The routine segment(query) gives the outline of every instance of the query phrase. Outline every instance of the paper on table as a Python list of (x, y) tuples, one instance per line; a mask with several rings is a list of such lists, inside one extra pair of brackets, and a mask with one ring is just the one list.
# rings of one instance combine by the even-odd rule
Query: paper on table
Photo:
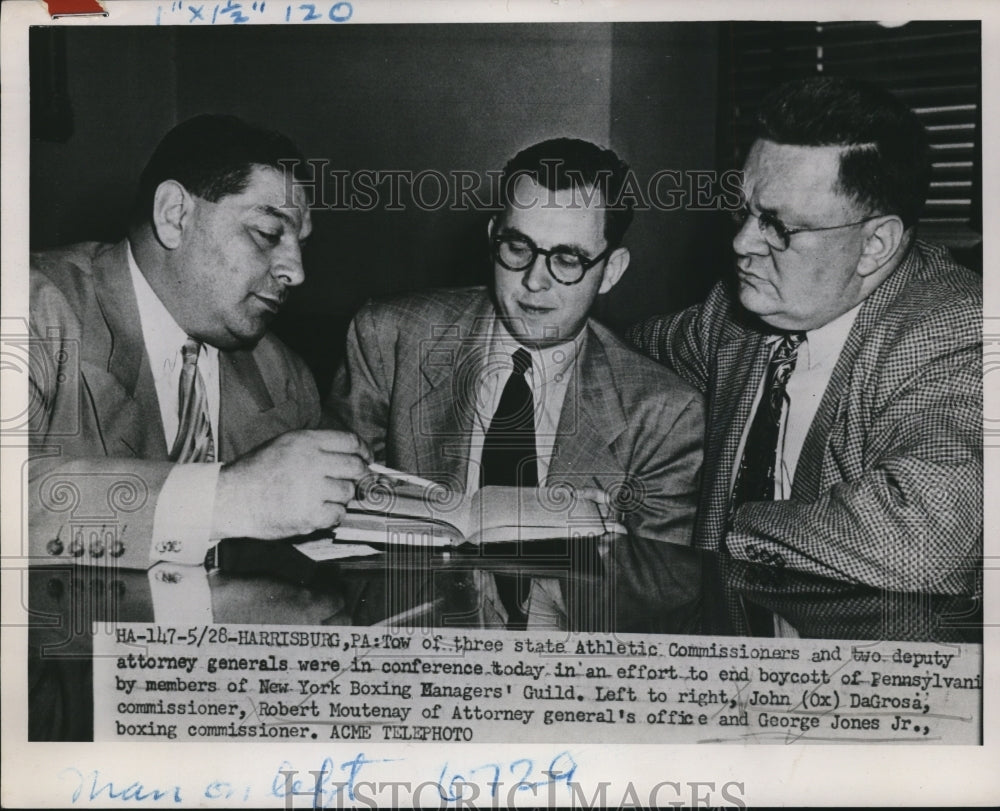
[(345, 543), (326, 538), (309, 541), (295, 545), (297, 549), (311, 559), (317, 561), (324, 561), (381, 554), (378, 550), (366, 544)]

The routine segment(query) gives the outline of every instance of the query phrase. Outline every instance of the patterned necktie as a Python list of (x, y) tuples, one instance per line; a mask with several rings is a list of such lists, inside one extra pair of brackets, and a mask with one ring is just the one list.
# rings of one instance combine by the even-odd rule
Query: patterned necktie
[(779, 430), (784, 403), (786, 385), (795, 367), (798, 348), (805, 338), (804, 333), (786, 335), (779, 342), (769, 363), (761, 398), (748, 433), (733, 492), (732, 503), (733, 508), (747, 501), (773, 500), (775, 493), (775, 479)]
[[(495, 485), (533, 487), (538, 484), (536, 455), (533, 395), (524, 374), (532, 367), (530, 354), (522, 346), (513, 353), (514, 368), (507, 381), (484, 441), (480, 471), (480, 486)], [(525, 630), (527, 626), (526, 604), (530, 588), (530, 579), (527, 575), (494, 573), (498, 596), (507, 613), (507, 628), (511, 630)]]
[[(731, 510), (748, 501), (773, 500), (775, 495), (775, 476), (778, 458), (777, 449), (780, 423), (786, 397), (786, 385), (795, 367), (798, 348), (805, 338), (805, 334), (788, 334), (780, 340), (769, 363), (760, 400), (750, 428), (734, 486), (731, 504)], [(774, 612), (740, 594), (739, 601), (750, 636), (774, 637)]]
[(504, 388), (499, 403), (484, 440), (480, 472), (480, 486), (497, 485), (535, 487), (538, 483), (535, 437), (534, 410), (533, 396), (525, 375), (532, 365), (529, 353), (523, 348), (518, 348), (513, 355), (514, 368)]
[(174, 443), (169, 455), (170, 460), (178, 463), (209, 462), (215, 461), (215, 444), (213, 439), (209, 414), (206, 387), (197, 367), (199, 354), (202, 344), (190, 336), (181, 349), (183, 363), (179, 379), (178, 430)]

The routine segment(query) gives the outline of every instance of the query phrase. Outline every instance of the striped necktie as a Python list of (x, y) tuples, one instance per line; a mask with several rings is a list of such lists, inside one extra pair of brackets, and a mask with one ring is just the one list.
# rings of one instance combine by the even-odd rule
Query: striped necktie
[(205, 383), (196, 366), (202, 343), (189, 337), (181, 349), (183, 362), (179, 380), (178, 431), (169, 455), (170, 460), (178, 463), (215, 462), (215, 443), (213, 439)]

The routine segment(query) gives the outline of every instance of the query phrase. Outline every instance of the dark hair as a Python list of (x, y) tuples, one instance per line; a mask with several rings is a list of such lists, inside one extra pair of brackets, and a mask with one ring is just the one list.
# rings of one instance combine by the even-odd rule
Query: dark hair
[(633, 201), (631, 195), (622, 193), (629, 170), (628, 165), (611, 150), (602, 148), (581, 139), (557, 138), (544, 141), (524, 149), (506, 164), (500, 181), (504, 201), (509, 202), (513, 184), (522, 176), (527, 176), (552, 191), (565, 189), (590, 187), (599, 190), (605, 214), (604, 236), (610, 247), (618, 247), (633, 217)]
[(304, 172), (304, 159), (295, 145), (285, 135), (257, 127), (231, 115), (203, 114), (182, 122), (167, 133), (157, 146), (141, 175), (133, 210), (133, 221), (137, 223), (150, 218), (156, 189), (163, 181), (171, 179), (181, 183), (189, 193), (212, 202), (245, 191), (253, 166), (268, 166), (281, 170), (291, 167), (295, 175)]
[(930, 179), (929, 150), (924, 127), (909, 107), (885, 89), (864, 82), (832, 77), (814, 77), (784, 84), (768, 95), (757, 114), (757, 136), (782, 144), (808, 146), (842, 146), (844, 150), (841, 155), (837, 190), (878, 213), (898, 215), (906, 228), (916, 224), (924, 204)]

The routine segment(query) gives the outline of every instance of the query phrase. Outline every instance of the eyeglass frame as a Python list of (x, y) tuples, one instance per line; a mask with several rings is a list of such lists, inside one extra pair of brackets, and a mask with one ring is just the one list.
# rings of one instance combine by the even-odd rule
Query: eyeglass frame
[[(765, 241), (771, 248), (780, 252), (785, 252), (790, 247), (791, 237), (800, 233), (832, 231), (863, 224), (874, 220), (886, 215), (880, 214), (873, 215), (857, 221), (838, 225), (810, 228), (790, 228), (779, 218), (765, 211), (755, 214), (745, 202), (741, 207), (730, 211), (730, 216), (734, 223), (741, 229), (749, 218), (754, 217), (758, 220), (758, 229)], [(766, 227), (772, 228), (777, 238), (781, 240), (782, 246), (773, 244), (767, 237)]]
[[(535, 264), (539, 255), (545, 256), (546, 269), (555, 282), (568, 286), (574, 285), (582, 281), (588, 271), (602, 261), (608, 258), (615, 248), (610, 244), (595, 257), (588, 258), (577, 252), (564, 246), (555, 246), (549, 249), (545, 249), (538, 246), (528, 237), (520, 233), (516, 235), (510, 234), (496, 234), (491, 239), (491, 252), (495, 261), (505, 269), (512, 272), (525, 272)], [(532, 247), (532, 257), (523, 267), (512, 267), (502, 260), (499, 254), (499, 246), (501, 242), (514, 240), (523, 242)], [(574, 256), (580, 260), (581, 268), (579, 277), (572, 281), (565, 281), (557, 277), (551, 268), (551, 258), (553, 254), (566, 254)]]

